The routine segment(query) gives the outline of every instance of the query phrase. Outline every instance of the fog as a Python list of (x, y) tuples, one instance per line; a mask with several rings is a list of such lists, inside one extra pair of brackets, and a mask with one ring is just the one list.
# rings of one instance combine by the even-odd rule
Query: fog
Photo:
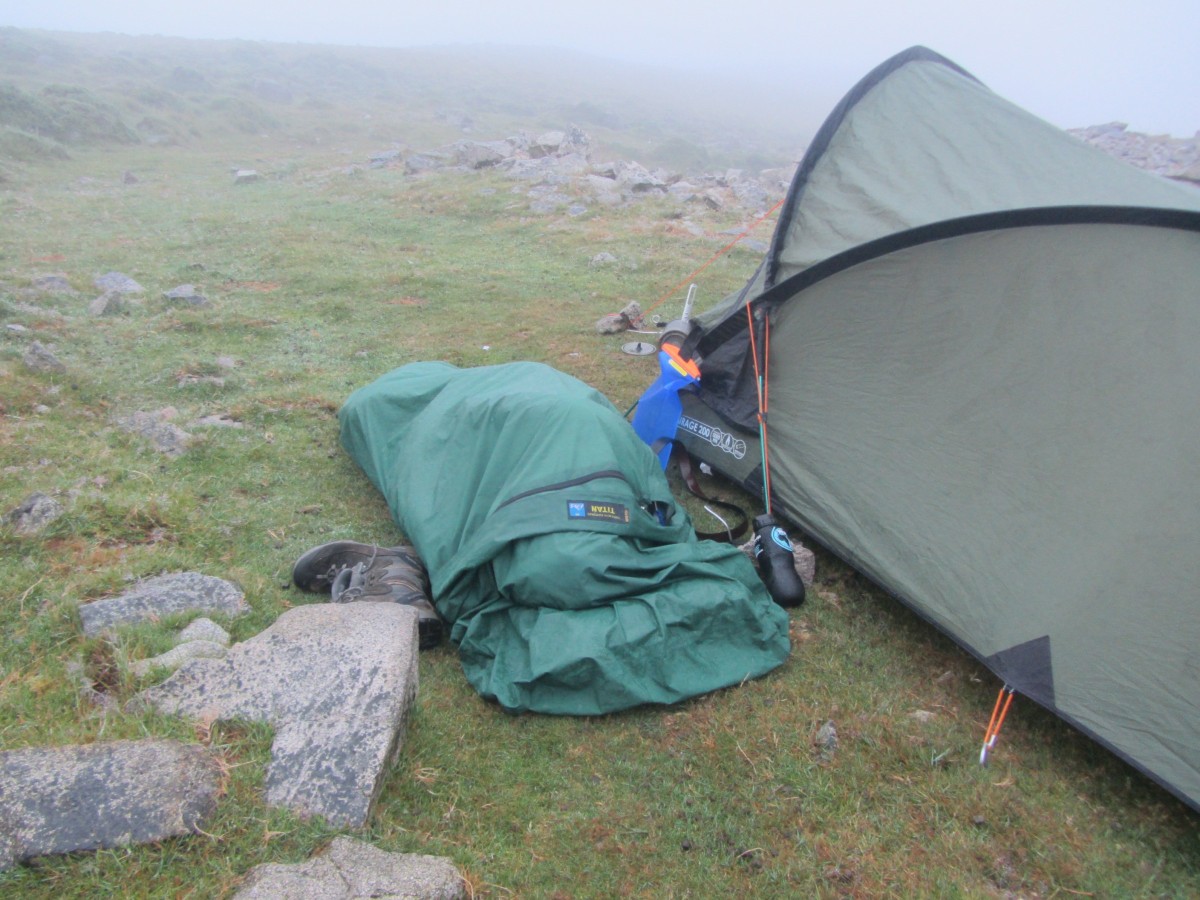
[(816, 99), (830, 106), (872, 67), (907, 46), (921, 43), (957, 62), (999, 94), (1064, 128), (1121, 120), (1137, 131), (1190, 136), (1200, 129), (1200, 54), (1200, 2), (1196, 0), (1020, 0), (981, 2), (974, 0), (848, 0), (819, 4), (782, 0), (656, 4), (616, 0), (586, 6), (531, 0), (446, 0), (411, 5), (390, 0), (278, 0), (208, 0), (204, 3), (178, 4), (149, 0), (0, 0), (0, 24), (35, 29), (394, 47), (489, 44), (557, 47), (620, 61), (721, 73), (769, 92), (773, 83), (811, 85)]

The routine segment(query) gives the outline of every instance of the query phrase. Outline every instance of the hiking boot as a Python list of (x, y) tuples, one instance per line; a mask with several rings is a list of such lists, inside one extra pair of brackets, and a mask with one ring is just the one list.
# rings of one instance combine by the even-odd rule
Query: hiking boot
[(415, 607), (418, 611), (419, 647), (424, 650), (437, 646), (443, 638), (444, 624), (429, 598), (430, 586), (425, 568), (410, 546), (386, 548), (350, 541), (336, 541), (316, 547), (300, 557), (293, 569), (293, 581), (302, 590), (318, 592), (330, 591), (331, 602), (376, 601), (394, 602)]

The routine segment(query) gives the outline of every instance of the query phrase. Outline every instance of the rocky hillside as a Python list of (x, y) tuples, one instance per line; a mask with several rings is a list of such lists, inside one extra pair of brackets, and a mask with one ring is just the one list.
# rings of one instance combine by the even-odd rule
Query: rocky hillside
[(1177, 138), (1165, 135), (1151, 135), (1130, 131), (1125, 123), (1114, 122), (1106, 124), (1068, 130), (1071, 134), (1123, 161), (1156, 174), (1175, 179), (1200, 184), (1200, 130), (1192, 138)]

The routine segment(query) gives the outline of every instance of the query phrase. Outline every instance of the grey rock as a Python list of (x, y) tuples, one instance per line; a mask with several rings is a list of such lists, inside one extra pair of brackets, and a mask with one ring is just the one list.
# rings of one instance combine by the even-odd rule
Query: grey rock
[(254, 867), (233, 900), (325, 900), (358, 900), (362, 898), (409, 898), (416, 900), (457, 900), (465, 896), (465, 881), (448, 858), (417, 854), (389, 853), (364, 842), (343, 836), (335, 838), (324, 852), (298, 864), (267, 863)]
[(193, 572), (186, 572), (157, 576), (140, 581), (130, 590), (118, 596), (83, 604), (78, 608), (85, 635), (94, 636), (123, 625), (157, 620), (169, 615), (197, 611), (220, 614), (235, 617), (251, 611), (242, 591), (232, 583), (216, 577)]
[(636, 194), (641, 193), (646, 193), (664, 190), (666, 186), (664, 182), (636, 162), (619, 162), (617, 166), (617, 175), (616, 180), (619, 186)]
[(527, 148), (531, 157), (538, 158), (557, 154), (568, 137), (563, 131), (549, 131), (541, 134), (532, 141)]
[(505, 142), (492, 142), (460, 141), (453, 145), (454, 157), (458, 165), (462, 165), (472, 169), (482, 169), (494, 166), (512, 154), (513, 150), (512, 145)]
[(138, 411), (128, 415), (117, 417), (115, 421), (119, 428), (129, 433), (138, 435), (148, 440), (154, 449), (167, 455), (176, 456), (181, 455), (190, 444), (191, 435), (171, 423), (165, 411), (157, 412)]
[(813, 745), (816, 750), (818, 761), (824, 763), (831, 762), (835, 755), (839, 745), (839, 740), (835, 723), (831, 720), (825, 722), (818, 730), (813, 739)]
[(66, 367), (50, 348), (35, 340), (26, 349), (22, 357), (22, 361), (31, 371), (41, 373), (61, 373), (66, 371)]
[(759, 209), (766, 209), (769, 199), (767, 192), (761, 185), (754, 181), (748, 180), (741, 180), (733, 185), (733, 191), (738, 200), (744, 205)]
[(64, 294), (74, 295), (78, 293), (70, 284), (68, 277), (61, 273), (51, 273), (34, 278), (31, 285), (35, 290), (43, 293)]
[(177, 644), (193, 641), (207, 641), (216, 643), (226, 647), (231, 643), (231, 637), (227, 631), (217, 623), (206, 617), (196, 619), (187, 625), (178, 635)]
[(617, 258), (609, 252), (601, 252), (592, 257), (588, 265), (593, 268), (617, 263)]
[(5, 519), (18, 534), (31, 535), (40, 532), (52, 521), (63, 514), (64, 509), (58, 501), (41, 492), (35, 492), (28, 497), (18, 506), (6, 514)]
[(167, 669), (173, 671), (192, 659), (221, 659), (228, 653), (226, 645), (206, 640), (191, 640), (179, 644), (167, 652), (152, 658), (137, 660), (129, 664), (129, 671), (139, 678), (147, 675), (156, 668)]
[(402, 161), (402, 152), (398, 149), (393, 149), (373, 154), (368, 158), (369, 167), (374, 168), (384, 168)]
[(4, 326), (6, 330), (13, 333), (23, 333), (28, 332), (29, 329), (25, 326), (18, 323), (9, 323)]
[(668, 194), (672, 197), (686, 202), (695, 198), (697, 194), (697, 188), (689, 182), (685, 181), (679, 181), (672, 184), (668, 187)]
[(96, 317), (118, 314), (125, 310), (125, 295), (119, 291), (107, 290), (89, 304), (88, 313)]
[(123, 294), (138, 294), (144, 292), (144, 288), (132, 278), (122, 273), (113, 271), (96, 277), (93, 282), (94, 286), (101, 291), (112, 291)]
[(141, 692), (135, 700), (168, 713), (267, 722), (276, 730), (266, 780), (266, 802), (305, 815), (321, 815), (334, 824), (357, 827), (364, 824), (401, 740), (409, 709), (417, 690), (417, 612), (411, 607), (388, 603), (357, 602), (344, 604), (318, 604), (288, 609), (272, 626), (250, 640), (234, 645), (223, 660), (193, 660), (160, 685)]
[(572, 217), (577, 217), (586, 214), (589, 208), (585, 205), (576, 203), (569, 206), (567, 210), (567, 214)]
[(554, 158), (546, 157), (535, 159), (524, 159), (515, 157), (504, 161), (501, 167), (505, 170), (508, 177), (529, 180), (534, 180), (547, 178), (553, 174)]
[(182, 284), (163, 292), (163, 298), (169, 301), (192, 306), (206, 306), (210, 305), (209, 299), (198, 291), (193, 284)]
[(609, 177), (592, 173), (584, 178), (586, 186), (599, 204), (610, 207), (620, 205), (624, 199), (615, 177)]
[(215, 810), (220, 783), (219, 768), (202, 747), (168, 740), (143, 740), (0, 752), (0, 869), (38, 856), (143, 843), (191, 833)]
[(250, 169), (237, 169), (234, 173), (234, 185), (243, 185), (257, 182), (260, 178), (259, 174), (256, 170)]

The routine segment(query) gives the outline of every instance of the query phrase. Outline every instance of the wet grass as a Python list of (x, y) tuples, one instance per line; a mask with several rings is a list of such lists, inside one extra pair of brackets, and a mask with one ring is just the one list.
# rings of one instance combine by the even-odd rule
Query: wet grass
[[(163, 649), (168, 625), (140, 628), (111, 643), (81, 636), (77, 604), (122, 590), (134, 577), (192, 569), (239, 582), (254, 612), (226, 626), (244, 640), (308, 597), (289, 587), (290, 566), (304, 549), (333, 538), (398, 541), (385, 505), (337, 445), (336, 409), (351, 390), (408, 361), (442, 359), (469, 366), (523, 359), (543, 361), (588, 381), (625, 410), (655, 376), (654, 360), (620, 354), (625, 337), (598, 337), (593, 322), (634, 298), (647, 304), (709, 258), (741, 218), (660, 201), (573, 217), (534, 214), (512, 182), (496, 175), (408, 178), (397, 170), (331, 171), (328, 158), (291, 153), (277, 165), (266, 149), (263, 181), (234, 186), (227, 152), (136, 147), (35, 166), (0, 192), (0, 327), (0, 353), (0, 512), (37, 490), (56, 496), (67, 512), (37, 537), (0, 529), (0, 741), (2, 749), (156, 735), (206, 743), (224, 762), (226, 794), (203, 834), (153, 845), (43, 859), (0, 875), (0, 894), (27, 897), (226, 897), (254, 864), (304, 860), (338, 831), (262, 805), (261, 780), (271, 738), (265, 729), (120, 712), (119, 704), (143, 686), (126, 662)], [(988, 769), (975, 762), (997, 683), (976, 661), (837, 562), (821, 556), (812, 602), (792, 614), (793, 658), (767, 678), (680, 705), (591, 719), (507, 716), (472, 693), (449, 646), (422, 655), (419, 709), (364, 837), (383, 849), (451, 856), (478, 897), (757, 896), (1185, 897), (1200, 894), (1200, 849), (1195, 814), (1053, 717), (1019, 701)], [(117, 415), (170, 408), (196, 441), (180, 458), (163, 457), (114, 425)], [(120, 316), (88, 317), (94, 275), (116, 270), (147, 288)], [(714, 302), (749, 276), (759, 257), (738, 249), (712, 265), (700, 283), (701, 304)], [(68, 368), (64, 374), (31, 373), (20, 358), (32, 338), (52, 346)], [(160, 293), (187, 281), (213, 301), (204, 309), (173, 306)], [(78, 295), (33, 294), (31, 280), (50, 271), (66, 273)], [(76, 666), (93, 688), (118, 701), (108, 709), (87, 701)], [(207, 415), (229, 415), (241, 428), (191, 426)], [(839, 736), (833, 753), (813, 743), (829, 721)], [(707, 232), (699, 237), (680, 227), (681, 215)], [(589, 265), (603, 251), (617, 263)]]

